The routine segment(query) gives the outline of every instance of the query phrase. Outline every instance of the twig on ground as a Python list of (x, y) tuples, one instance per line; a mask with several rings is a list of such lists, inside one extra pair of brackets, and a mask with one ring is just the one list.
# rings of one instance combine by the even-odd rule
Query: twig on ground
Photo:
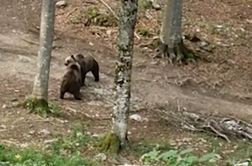
[(67, 19), (73, 12), (77, 10), (77, 7), (74, 8), (74, 9), (69, 12), (66, 16)]
[(70, 107), (67, 107), (66, 110), (73, 112), (75, 115), (77, 112), (78, 111)]
[(34, 41), (29, 40), (22, 37), (21, 39), (28, 43), (36, 45), (39, 45), (39, 43)]
[(208, 127), (219, 136), (227, 140), (227, 142), (231, 143), (229, 142), (231, 142), (229, 138), (224, 134), (223, 134), (216, 129), (214, 128), (216, 127), (214, 127), (210, 124), (211, 122), (215, 124), (217, 126), (219, 127), (217, 128), (220, 128), (216, 122), (212, 120), (208, 123)]
[(119, 18), (116, 14), (108, 4), (102, 0), (98, 0), (102, 3), (103, 3), (103, 5), (107, 7), (117, 20), (119, 20)]
[(180, 104), (179, 102), (179, 99), (177, 99), (177, 109), (180, 113), (181, 109)]
[[(113, 10), (105, 1), (101, 0), (98, 0), (106, 7), (107, 7), (117, 20), (119, 20), (119, 18)], [(135, 31), (134, 34), (137, 38), (139, 41), (140, 39), (140, 38), (136, 33)]]
[(46, 119), (42, 119), (44, 118), (38, 115), (38, 118), (39, 116), (40, 120), (35, 120), (38, 122), (47, 122), (55, 126), (62, 127), (65, 125), (56, 124), (51, 121), (52, 120)]

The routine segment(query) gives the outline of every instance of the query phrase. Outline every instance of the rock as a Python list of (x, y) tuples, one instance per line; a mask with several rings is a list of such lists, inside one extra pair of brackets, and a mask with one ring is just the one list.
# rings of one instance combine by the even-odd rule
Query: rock
[(205, 47), (209, 46), (209, 43), (205, 41), (202, 41), (198, 44), (200, 44), (200, 47)]
[(20, 145), (21, 148), (25, 148), (29, 146), (29, 144), (28, 143), (24, 143)]
[(21, 62), (27, 63), (31, 61), (31, 59), (27, 57), (22, 55), (18, 55), (18, 59), (19, 58)]
[(92, 137), (101, 138), (105, 136), (105, 134), (98, 134), (94, 133), (93, 135), (92, 133)]
[(156, 1), (152, 0), (149, 1), (152, 3), (152, 7), (157, 10), (160, 10), (161, 8), (162, 7), (158, 4), (157, 3)]
[(1, 130), (2, 129), (6, 129), (7, 128), (6, 125), (0, 125)]
[(35, 130), (30, 130), (29, 133), (31, 135), (33, 135), (35, 132)]
[(3, 109), (7, 108), (7, 105), (5, 104), (4, 103), (2, 107)]
[(51, 144), (57, 141), (57, 139), (51, 139), (50, 140), (46, 140), (45, 139), (44, 144)]
[(60, 1), (56, 2), (56, 7), (60, 8), (61, 7), (66, 7), (67, 5), (66, 1)]
[(43, 134), (45, 136), (49, 135), (50, 133), (51, 132), (46, 129), (41, 129), (43, 130), (39, 131), (39, 134)]
[(107, 157), (104, 153), (100, 153), (95, 156), (93, 157), (97, 160), (104, 161), (108, 158)]
[(159, 63), (159, 61), (152, 61), (151, 60), (150, 65), (158, 65)]
[(136, 114), (134, 114), (130, 116), (129, 119), (130, 119), (141, 122), (143, 121), (143, 119), (140, 115)]
[(91, 101), (86, 103), (89, 105), (96, 106), (104, 106), (105, 104), (103, 102), (99, 101)]

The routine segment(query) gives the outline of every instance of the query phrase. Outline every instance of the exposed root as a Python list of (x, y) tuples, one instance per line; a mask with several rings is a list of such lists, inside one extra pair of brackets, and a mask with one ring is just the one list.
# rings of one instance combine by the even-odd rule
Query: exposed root
[(156, 53), (155, 57), (161, 57), (168, 58), (168, 61), (172, 64), (177, 63), (182, 64), (182, 62), (186, 62), (190, 61), (195, 62), (196, 57), (194, 53), (192, 51), (185, 47), (185, 46), (182, 39), (181, 42), (179, 44), (173, 45), (169, 45), (169, 46), (165, 44), (160, 42), (157, 51), (156, 49)]
[(230, 118), (215, 116), (205, 116), (205, 115), (188, 112), (182, 110), (174, 111), (167, 110), (164, 106), (159, 106), (151, 110), (157, 112), (157, 116), (161, 119), (168, 123), (170, 125), (176, 125), (176, 127), (185, 129), (190, 131), (197, 132), (202, 132), (211, 133), (226, 140), (227, 142), (231, 142), (231, 138), (236, 138), (237, 139), (241, 138), (245, 138), (250, 142), (252, 142), (252, 125), (248, 123), (238, 119)]

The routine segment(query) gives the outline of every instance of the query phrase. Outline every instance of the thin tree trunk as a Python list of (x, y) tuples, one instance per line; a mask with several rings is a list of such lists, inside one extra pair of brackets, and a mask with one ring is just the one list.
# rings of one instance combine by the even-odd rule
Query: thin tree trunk
[(50, 66), (52, 47), (54, 31), (54, 27), (55, 7), (55, 0), (43, 0), (42, 3), (41, 21), (40, 26), (40, 38), (38, 55), (37, 60), (37, 72), (34, 81), (33, 91), (31, 95), (24, 103), (24, 107), (29, 109), (31, 113), (32, 112), (35, 113), (44, 114), (51, 113), (51, 112), (48, 105), (48, 86), (49, 80)]
[(42, 5), (41, 19), (40, 30), (40, 39), (38, 56), (37, 61), (37, 70), (38, 70), (34, 80), (34, 84), (33, 91), (32, 95), (38, 99), (42, 99), (46, 101), (48, 100), (48, 86), (50, 69), (50, 65), (52, 48), (53, 39), (54, 31), (54, 25), (55, 5), (55, 0), (43, 0)]
[(133, 0), (129, 1), (127, 0), (123, 0), (119, 13), (119, 32), (117, 40), (117, 52), (115, 70), (115, 77), (114, 81), (115, 87), (115, 101), (113, 109), (112, 122), (112, 129), (107, 136), (102, 146), (102, 150), (107, 150), (112, 149), (112, 152), (116, 152), (127, 144), (127, 140), (128, 122), (130, 105), (131, 89), (131, 74), (133, 54), (134, 35), (134, 31), (137, 17), (138, 0)]

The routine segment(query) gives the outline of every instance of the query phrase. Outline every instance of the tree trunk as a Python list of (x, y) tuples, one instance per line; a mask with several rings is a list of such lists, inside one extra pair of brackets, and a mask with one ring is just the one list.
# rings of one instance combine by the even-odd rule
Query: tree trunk
[(48, 110), (48, 84), (49, 80), (50, 66), (52, 47), (54, 31), (54, 27), (55, 7), (55, 0), (43, 0), (42, 5), (41, 19), (40, 28), (40, 38), (38, 55), (37, 62), (37, 73), (35, 77), (34, 82), (33, 91), (31, 96), (27, 101), (26, 106), (31, 107), (32, 111), (37, 110), (37, 108), (41, 108), (42, 106), (41, 112), (43, 109)]
[(105, 140), (102, 145), (102, 150), (112, 150), (113, 153), (116, 153), (118, 150), (126, 145), (128, 140), (127, 138), (128, 122), (130, 105), (131, 89), (131, 74), (133, 54), (134, 35), (134, 31), (137, 17), (138, 0), (132, 0), (130, 1), (126, 0), (122, 0), (122, 2), (119, 13), (119, 32), (117, 40), (117, 52), (115, 70), (115, 78), (114, 82), (115, 88), (115, 101), (113, 109), (112, 122), (112, 130), (108, 134)]
[(163, 18), (163, 22), (160, 34), (160, 42), (161, 40), (159, 47), (157, 51), (158, 51), (156, 56), (158, 56), (162, 53), (163, 57), (168, 57), (170, 63), (177, 62), (181, 63), (183, 60), (188, 59), (192, 59), (194, 58), (194, 54), (184, 46), (183, 40), (182, 37), (182, 4), (183, 0), (168, 0), (165, 2), (167, 2), (164, 14), (165, 14)]

